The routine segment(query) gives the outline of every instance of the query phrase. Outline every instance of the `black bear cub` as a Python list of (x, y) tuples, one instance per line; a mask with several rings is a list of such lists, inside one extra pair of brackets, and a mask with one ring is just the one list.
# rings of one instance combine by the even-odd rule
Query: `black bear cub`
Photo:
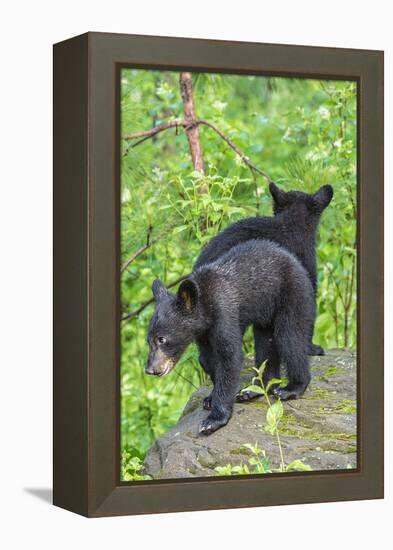
[[(163, 376), (173, 368), (188, 345), (195, 340), (199, 348), (201, 364), (213, 381), (214, 387), (211, 394), (204, 402), (204, 408), (211, 411), (200, 427), (200, 433), (209, 434), (228, 423), (239, 387), (239, 378), (243, 363), (242, 341), (245, 330), (251, 324), (261, 330), (271, 326), (274, 336), (269, 343), (268, 355), (270, 363), (268, 378), (278, 378), (280, 374), (280, 362), (286, 367), (288, 382), (287, 386), (275, 390), (276, 395), (284, 400), (297, 398), (303, 394), (310, 381), (308, 362), (308, 341), (315, 313), (312, 284), (304, 268), (292, 254), (268, 240), (251, 240), (231, 248), (214, 262), (206, 264), (194, 270), (190, 277), (182, 282), (176, 295), (168, 292), (161, 280), (155, 280), (152, 288), (156, 303), (155, 313), (150, 323), (148, 338), (150, 351), (145, 373)], [(255, 353), (255, 366), (259, 367), (266, 351), (256, 348)]]
[[(198, 268), (207, 263), (214, 261), (237, 244), (252, 239), (267, 239), (277, 243), (294, 254), (302, 264), (308, 273), (313, 286), (316, 298), (317, 284), (317, 274), (315, 244), (317, 227), (323, 210), (328, 206), (333, 196), (333, 188), (329, 185), (325, 185), (313, 194), (296, 191), (284, 192), (271, 181), (269, 187), (273, 200), (274, 217), (254, 217), (241, 220), (228, 227), (211, 240), (202, 251), (193, 268)], [(324, 353), (321, 347), (312, 343), (313, 325), (310, 334), (309, 355), (320, 355)], [(268, 342), (272, 335), (266, 331), (253, 330), (255, 340), (264, 340)]]

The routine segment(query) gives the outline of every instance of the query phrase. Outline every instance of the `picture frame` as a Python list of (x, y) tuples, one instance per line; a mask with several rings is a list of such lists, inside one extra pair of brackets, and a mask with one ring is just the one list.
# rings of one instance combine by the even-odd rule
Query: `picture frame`
[[(55, 505), (88, 517), (107, 516), (383, 498), (383, 55), (381, 51), (281, 45), (89, 32), (54, 45), (54, 317), (53, 500)], [(169, 69), (225, 73), (354, 80), (358, 83), (357, 239), (358, 325), (357, 367), (358, 423), (358, 465), (356, 469), (324, 472), (297, 472), (274, 475), (144, 481), (129, 483), (120, 481), (120, 379), (119, 370), (120, 308), (119, 285), (120, 256), (119, 131), (119, 72), (122, 67)]]

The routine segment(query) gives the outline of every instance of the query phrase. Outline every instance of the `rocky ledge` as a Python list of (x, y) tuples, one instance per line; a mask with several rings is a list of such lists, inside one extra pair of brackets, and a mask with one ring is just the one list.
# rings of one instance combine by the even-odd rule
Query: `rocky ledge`
[[(299, 459), (313, 470), (327, 470), (356, 468), (356, 355), (346, 350), (331, 350), (324, 356), (311, 358), (312, 383), (301, 399), (284, 403), (284, 415), (280, 423), (280, 436), (285, 464)], [(199, 435), (198, 428), (201, 421), (208, 413), (202, 409), (202, 400), (211, 392), (211, 387), (203, 386), (191, 396), (177, 424), (169, 431), (157, 440), (146, 456), (144, 471), (155, 479), (218, 476), (217, 467), (249, 464), (253, 452), (243, 444), (257, 445), (264, 451), (270, 470), (279, 469), (280, 455), (277, 439), (265, 430), (267, 406), (264, 397), (245, 403), (236, 403), (231, 420), (228, 425), (209, 436)], [(253, 370), (245, 367), (242, 376), (243, 387), (251, 383)]]

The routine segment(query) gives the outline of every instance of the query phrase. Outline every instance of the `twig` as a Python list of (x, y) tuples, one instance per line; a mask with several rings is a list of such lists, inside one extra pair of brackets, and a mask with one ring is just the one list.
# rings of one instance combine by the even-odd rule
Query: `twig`
[(258, 192), (258, 188), (257, 177), (254, 171), (252, 169), (251, 172), (253, 178), (255, 195), (256, 209), (257, 216), (258, 214), (259, 216), (260, 204)]
[(173, 371), (177, 376), (187, 382), (196, 389), (199, 389), (194, 383), (179, 372), (175, 369)]
[(130, 264), (148, 249), (156, 242), (161, 239), (163, 235), (159, 235), (161, 236), (158, 236), (154, 239), (150, 239), (147, 243), (134, 252), (122, 266), (120, 272), (121, 273), (122, 273), (128, 268)]
[(150, 238), (152, 230), (153, 228), (149, 227), (146, 240), (146, 244), (141, 247), (132, 254), (131, 255), (122, 266), (119, 273), (122, 273), (128, 268), (130, 264), (154, 244), (163, 238), (173, 228), (172, 224), (170, 227), (153, 239)]
[(268, 183), (272, 181), (269, 175), (264, 171), (259, 168), (241, 151), (239, 147), (235, 145), (235, 143), (230, 140), (219, 128), (210, 122), (206, 120), (201, 119), (194, 122), (197, 124), (201, 124), (205, 125), (209, 127), (219, 135), (227, 144), (231, 148), (235, 151), (235, 152), (242, 160), (251, 170), (255, 171), (267, 179)]
[(150, 243), (151, 236), (153, 229), (153, 227), (150, 223), (149, 225), (146, 238), (146, 244), (149, 245)]
[(130, 264), (144, 252), (154, 244), (158, 239), (158, 236), (156, 239), (152, 239), (151, 241), (140, 248), (131, 255), (128, 259), (122, 266), (120, 272), (122, 273), (128, 268)]
[[(350, 282), (346, 287), (346, 302), (344, 306), (344, 330), (345, 348), (348, 344), (348, 319), (353, 297), (353, 290), (355, 270), (355, 265), (356, 261), (353, 253), (352, 260)], [(348, 286), (349, 286), (349, 294), (347, 294)], [(356, 247), (356, 242), (355, 245)]]
[(145, 375), (140, 370), (141, 374), (142, 384), (143, 384), (145, 396), (144, 407), (146, 411), (147, 421), (150, 433), (154, 442), (155, 438), (156, 440), (156, 435), (152, 424), (153, 416), (149, 403), (148, 395), (148, 391), (146, 385)]
[[(176, 128), (179, 126), (184, 126), (188, 125), (184, 119), (175, 119), (170, 121), (166, 122), (154, 127), (149, 130), (137, 132), (123, 136), (123, 140), (132, 140), (142, 138), (148, 139), (152, 137), (165, 130), (172, 128)], [(140, 143), (141, 141), (131, 145), (134, 147)]]
[[(280, 455), (280, 460), (281, 464), (280, 467), (282, 472), (284, 472), (286, 468), (283, 454), (282, 445), (278, 428), (278, 424), (276, 427), (275, 433), (278, 446)], [(260, 382), (269, 407), (271, 409), (272, 405), (267, 392), (263, 383), (262, 379), (260, 379)]]
[[(154, 302), (154, 298), (152, 298), (144, 302), (135, 310), (121, 317), (121, 321), (125, 321), (130, 320), (136, 317), (147, 307)], [(186, 274), (178, 278), (167, 286), (167, 289), (171, 288), (176, 285), (183, 280), (187, 278), (190, 274)]]

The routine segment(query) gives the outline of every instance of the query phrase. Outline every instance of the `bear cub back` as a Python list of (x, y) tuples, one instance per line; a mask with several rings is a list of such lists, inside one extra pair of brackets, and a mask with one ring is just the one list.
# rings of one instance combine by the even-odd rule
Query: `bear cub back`
[[(204, 265), (215, 261), (233, 247), (251, 239), (268, 239), (280, 245), (296, 256), (306, 270), (313, 286), (315, 301), (317, 289), (316, 241), (316, 233), (322, 212), (329, 204), (333, 196), (333, 188), (329, 185), (322, 186), (316, 193), (310, 194), (299, 191), (284, 192), (271, 181), (269, 188), (273, 201), (274, 217), (260, 216), (243, 219), (229, 226), (213, 238), (203, 249), (194, 266), (195, 270)], [(320, 346), (312, 343), (314, 327), (313, 323), (309, 336), (309, 355), (323, 355), (324, 351)], [(254, 330), (254, 337), (260, 340), (260, 346), (264, 345), (262, 341), (270, 339), (267, 335), (263, 336)]]
[(237, 316), (241, 331), (251, 324), (256, 324), (262, 327), (270, 326), (278, 310), (292, 306), (294, 319), (299, 306), (305, 314), (298, 319), (297, 326), (305, 322), (304, 330), (308, 329), (314, 315), (313, 293), (312, 286), (305, 270), (298, 260), (286, 250), (271, 241), (253, 239), (237, 245), (221, 256), (215, 261), (195, 269), (191, 277), (199, 290), (200, 307), (211, 317), (215, 318), (227, 315), (231, 318)]

